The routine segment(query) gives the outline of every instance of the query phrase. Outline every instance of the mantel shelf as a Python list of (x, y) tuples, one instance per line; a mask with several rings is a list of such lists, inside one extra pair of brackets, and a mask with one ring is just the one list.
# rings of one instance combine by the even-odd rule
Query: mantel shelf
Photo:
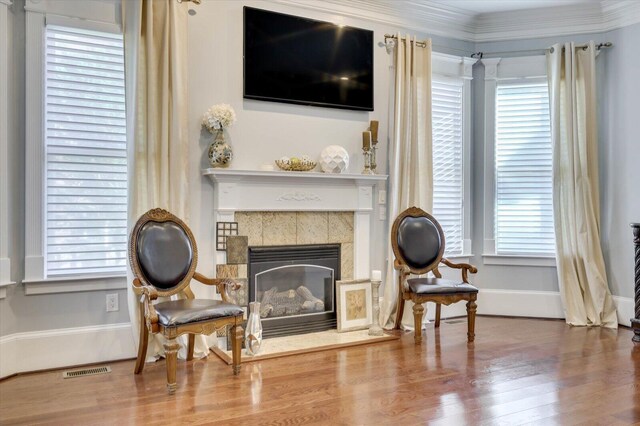
[(325, 181), (344, 182), (348, 181), (357, 182), (367, 182), (373, 184), (386, 181), (387, 175), (340, 174), (336, 174), (317, 172), (300, 172), (278, 171), (245, 170), (227, 169), (207, 168), (202, 170), (202, 175), (207, 176), (214, 182), (247, 181), (251, 180), (260, 181), (267, 178), (276, 180), (287, 181), (295, 180), (316, 181)]

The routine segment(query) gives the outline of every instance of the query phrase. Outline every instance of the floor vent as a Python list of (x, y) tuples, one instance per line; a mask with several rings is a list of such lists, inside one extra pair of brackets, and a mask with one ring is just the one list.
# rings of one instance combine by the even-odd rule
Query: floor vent
[(87, 368), (78, 370), (68, 371), (63, 372), (63, 379), (95, 375), (110, 373), (112, 369), (108, 366), (100, 366), (102, 367)]
[(460, 319), (462, 320), (455, 320), (445, 321), (446, 324), (454, 324), (466, 322), (467, 321)]

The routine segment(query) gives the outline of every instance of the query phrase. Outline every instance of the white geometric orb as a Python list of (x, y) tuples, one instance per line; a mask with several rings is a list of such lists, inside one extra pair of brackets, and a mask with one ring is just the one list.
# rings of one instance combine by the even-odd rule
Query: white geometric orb
[(330, 145), (323, 149), (320, 155), (320, 159), (319, 163), (324, 173), (341, 173), (346, 170), (349, 164), (349, 155), (345, 148), (337, 145)]

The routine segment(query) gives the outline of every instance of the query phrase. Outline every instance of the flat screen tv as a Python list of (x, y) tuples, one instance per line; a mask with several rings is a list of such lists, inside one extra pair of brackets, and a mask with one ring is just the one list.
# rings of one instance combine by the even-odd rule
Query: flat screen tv
[(373, 111), (373, 31), (366, 30), (248, 7), (244, 7), (244, 98), (327, 107), (369, 111)]

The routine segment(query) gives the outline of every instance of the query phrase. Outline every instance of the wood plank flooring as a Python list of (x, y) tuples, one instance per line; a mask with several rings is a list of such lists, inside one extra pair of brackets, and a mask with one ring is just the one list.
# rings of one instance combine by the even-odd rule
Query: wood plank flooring
[(279, 425), (324, 424), (336, 425), (433, 424), (439, 425), (592, 424), (614, 425), (640, 423), (640, 346), (631, 342), (632, 332), (627, 329), (612, 330), (568, 327), (563, 321), (477, 317), (475, 344), (466, 344), (466, 321), (443, 321), (439, 332), (428, 326), (423, 344), (415, 347), (411, 333), (395, 341), (268, 360), (244, 364), (240, 377), (234, 377), (230, 368), (214, 355), (205, 360), (178, 363), (178, 392), (172, 397), (165, 392), (165, 361), (146, 366), (142, 375), (133, 376), (133, 361), (109, 363), (114, 371), (110, 374), (63, 380), (59, 371), (23, 375), (0, 382), (0, 424), (117, 424), (166, 425), (170, 424)]

